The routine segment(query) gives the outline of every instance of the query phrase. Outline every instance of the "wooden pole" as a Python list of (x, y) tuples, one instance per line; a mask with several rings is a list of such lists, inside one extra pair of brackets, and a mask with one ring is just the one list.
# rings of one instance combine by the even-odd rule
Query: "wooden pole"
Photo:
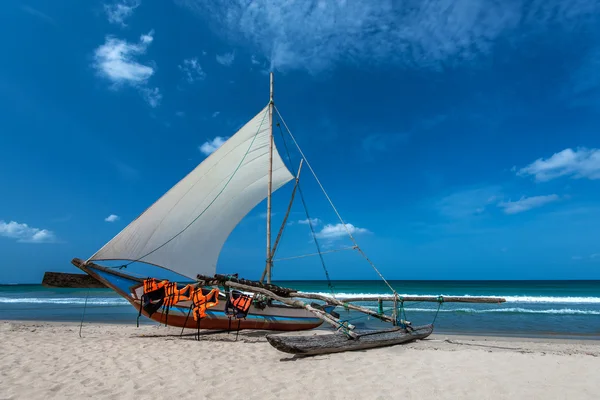
[[(223, 285), (247, 291), (260, 293), (286, 304), (295, 307), (301, 307), (306, 309), (314, 314), (319, 318), (335, 327), (336, 329), (340, 329), (344, 325), (340, 320), (325, 312), (303, 302), (299, 300), (295, 300), (288, 298), (281, 297), (266, 289), (235, 283), (227, 280)], [(352, 331), (355, 327), (350, 324), (346, 324), (348, 329), (344, 333), (353, 338), (357, 338), (359, 336)]]
[[(441, 302), (447, 303), (448, 302), (471, 303), (490, 303), (494, 304), (506, 302), (506, 298), (496, 297), (480, 297), (458, 296), (399, 296), (397, 300), (404, 301)], [(345, 302), (349, 302), (382, 301), (395, 301), (395, 296), (362, 296), (364, 297), (343, 298), (338, 300)], [(299, 293), (294, 292), (289, 296), (295, 296)], [(328, 296), (322, 296), (328, 298)], [(322, 300), (329, 301), (324, 299)]]
[[(393, 316), (389, 316), (384, 314), (380, 314), (376, 311), (369, 309), (365, 307), (358, 306), (333, 298), (333, 297), (316, 294), (308, 293), (301, 293), (296, 292), (289, 295), (296, 298), (303, 298), (321, 300), (328, 302), (328, 303), (346, 307), (350, 309), (364, 313), (379, 319), (386, 322), (395, 322)], [(406, 324), (410, 323), (407, 321), (402, 321)]]
[(267, 228), (267, 235), (266, 242), (267, 240), (266, 252), (267, 258), (266, 263), (267, 279), (267, 283), (271, 284), (271, 268), (272, 264), (271, 251), (271, 207), (272, 187), (273, 153), (273, 128), (272, 124), (273, 104), (273, 93), (274, 89), (273, 78), (273, 71), (270, 74), (270, 90), (269, 113), (269, 163), (267, 209), (267, 220), (266, 224)]
[[(300, 163), (296, 178), (295, 183), (290, 200), (287, 211), (273, 246), (271, 251), (270, 258), (268, 261), (272, 267), (273, 263), (273, 258), (275, 254), (277, 248), (290, 213), (298, 186), (300, 173), (302, 168), (303, 160), (301, 160)], [(259, 282), (263, 284), (264, 280), (267, 271), (266, 267), (262, 274)]]

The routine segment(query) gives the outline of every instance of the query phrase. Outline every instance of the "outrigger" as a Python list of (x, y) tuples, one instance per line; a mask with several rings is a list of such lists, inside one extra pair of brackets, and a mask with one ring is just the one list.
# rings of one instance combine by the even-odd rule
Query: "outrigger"
[[(309, 336), (285, 336), (269, 334), (266, 339), (278, 350), (293, 354), (310, 355), (387, 346), (428, 337), (433, 331), (434, 325), (413, 326), (398, 312), (406, 301), (500, 303), (506, 300), (499, 298), (400, 296), (361, 249), (317, 177), (273, 101), (273, 73), (270, 74), (270, 102), (222, 145), (87, 260), (73, 258), (73, 264), (129, 301), (143, 315), (161, 323), (186, 329), (232, 329), (232, 319), (237, 320), (236, 329), (255, 329), (279, 331), (292, 331), (313, 329), (325, 322), (333, 326), (337, 332), (332, 334)], [(304, 293), (272, 284), (271, 279), (274, 258), (296, 194), (300, 193), (318, 254), (322, 254), (312, 220), (307, 212), (299, 182), (301, 169), (306, 164), (354, 245), (347, 250), (356, 251), (366, 260), (390, 289), (391, 295), (344, 299), (312, 293)], [(216, 275), (216, 264), (223, 245), (233, 230), (245, 216), (266, 198), (267, 202), (266, 227), (267, 231), (266, 264), (260, 281), (250, 281), (227, 275)], [(283, 125), (301, 157), (297, 172), (292, 174), (277, 151), (273, 136), (273, 122), (275, 111), (280, 120), (277, 126)], [(288, 208), (275, 241), (271, 241), (271, 199), (273, 193), (292, 180), (294, 184)], [(347, 321), (342, 321), (334, 310), (337, 306), (363, 313), (392, 325), (390, 329), (361, 331)], [(125, 272), (132, 263), (144, 263), (175, 272), (190, 281), (181, 283), (149, 277), (144, 278)], [(380, 306), (378, 311), (352, 303), (367, 301), (377, 302)], [(382, 302), (393, 302), (392, 315), (383, 314)], [(116, 260), (125, 262), (115, 267), (101, 266), (98, 262)], [(298, 299), (312, 299), (323, 303), (308, 303)], [(286, 144), (288, 160), (290, 155)]]

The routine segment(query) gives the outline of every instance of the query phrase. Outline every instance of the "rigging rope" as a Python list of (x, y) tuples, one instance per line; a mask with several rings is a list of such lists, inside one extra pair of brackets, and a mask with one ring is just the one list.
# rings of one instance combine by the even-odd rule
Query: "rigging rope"
[(352, 247), (345, 247), (343, 248), (326, 251), (316, 253), (312, 253), (303, 255), (288, 257), (276, 259), (272, 260), (274, 261), (281, 261), (295, 259), (308, 257), (323, 254), (338, 252), (346, 250), (352, 250), (356, 248), (355, 246), (350, 246)]
[(79, 336), (81, 339), (82, 335), (81, 333), (82, 331), (82, 327), (87, 306), (88, 298), (89, 298), (90, 288), (88, 288), (86, 295), (85, 301), (82, 314), (79, 330)]
[[(307, 165), (322, 191), (336, 214), (342, 225), (345, 229), (347, 233), (359, 252), (367, 261), (372, 267), (379, 276), (386, 284), (393, 293), (397, 296), (397, 292), (395, 290), (383, 276), (372, 261), (371, 261), (358, 245), (357, 241), (355, 239), (330, 198), (317, 176), (309, 162), (294, 137), (284, 120), (276, 106), (274, 106), (278, 116), (284, 125), (289, 134), (297, 148), (299, 152), (305, 161)], [(309, 220), (309, 226), (310, 224), (310, 218)]]
[(172, 237), (164, 243), (148, 253), (135, 260), (133, 260), (128, 263), (124, 264), (121, 268), (125, 268), (135, 262), (139, 261), (160, 249), (172, 241), (184, 232), (204, 214), (220, 196), (225, 190), (242, 165), (244, 161), (249, 153), (260, 130), (268, 113), (265, 112), (262, 119), (260, 124), (249, 146), (244, 155), (235, 169), (223, 187), (201, 213), (179, 232)]
[[(326, 267), (322, 252), (319, 244), (317, 238), (316, 233), (313, 226), (303, 194), (300, 182), (297, 183), (298, 190), (305, 213), (311, 232), (312, 237), (316, 247), (323, 269), (325, 273), (328, 285), (333, 297), (335, 298), (335, 291), (330, 279), (328, 271)], [(283, 132), (279, 123), (277, 123), (283, 142), (286, 153), (289, 160), (291, 160), (291, 156)], [(294, 167), (291, 164), (292, 173), (296, 174)], [(282, 122), (284, 121), (278, 111), (277, 112)]]

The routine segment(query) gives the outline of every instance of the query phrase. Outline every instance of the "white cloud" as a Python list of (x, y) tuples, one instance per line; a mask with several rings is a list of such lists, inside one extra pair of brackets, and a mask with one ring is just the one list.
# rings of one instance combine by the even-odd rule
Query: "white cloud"
[(199, 150), (204, 154), (208, 156), (209, 155), (218, 149), (218, 148), (229, 138), (225, 137), (218, 136), (213, 139), (206, 142), (199, 146)]
[(178, 117), (183, 117), (185, 116), (185, 112), (181, 111), (178, 111), (174, 114)]
[(57, 24), (55, 20), (51, 17), (44, 13), (38, 10), (26, 5), (25, 5), (20, 8), (25, 12), (28, 13), (52, 25), (57, 26)]
[(491, 54), (497, 41), (509, 36), (512, 46), (525, 41), (532, 35), (540, 35), (548, 31), (580, 29), (583, 23), (591, 24), (595, 20), (588, 17), (600, 8), (600, 3), (591, 1), (527, 0), (489, 2), (484, 0), (454, 0), (356, 1), (341, 0), (337, 1), (307, 0), (303, 1), (275, 0), (233, 0), (223, 3), (210, 0), (175, 0), (180, 4), (192, 10), (208, 21), (213, 30), (227, 39), (248, 45), (270, 61), (271, 69), (305, 69), (312, 71), (327, 68), (340, 61), (392, 62), (407, 67), (442, 69), (448, 66), (471, 62)]
[(501, 189), (499, 186), (485, 186), (474, 189), (469, 189), (458, 191), (444, 197), (436, 202), (435, 207), (442, 216), (454, 219), (464, 219), (476, 215), (482, 214), (497, 198), (502, 196)]
[(334, 225), (332, 224), (327, 224), (323, 227), (321, 231), (316, 234), (317, 238), (333, 240), (341, 238), (348, 235), (348, 231), (353, 235), (357, 234), (366, 233), (370, 233), (367, 229), (356, 227), (349, 223), (345, 223), (346, 229), (343, 224), (339, 223)]
[(217, 117), (220, 113), (220, 111), (215, 111), (212, 115), (213, 118)]
[(118, 39), (112, 36), (107, 36), (104, 44), (100, 46), (95, 50), (94, 57), (94, 65), (99, 75), (107, 79), (112, 82), (112, 88), (116, 90), (125, 84), (127, 84), (138, 89), (143, 98), (153, 107), (158, 106), (162, 97), (158, 88), (151, 88), (147, 87), (147, 81), (155, 72), (155, 67), (148, 65), (142, 64), (136, 61), (136, 57), (145, 54), (149, 46), (153, 41), (154, 30), (152, 30), (147, 34), (141, 35), (139, 43), (130, 43), (124, 40)]
[(189, 59), (184, 59), (183, 63), (177, 66), (182, 71), (185, 76), (186, 81), (191, 84), (199, 80), (205, 79), (206, 75), (199, 63), (197, 58), (193, 58)]
[(18, 223), (14, 221), (6, 222), (0, 219), (0, 236), (9, 237), (7, 238), (17, 239), (18, 242), (29, 243), (47, 243), (56, 242), (56, 237), (54, 233), (48, 230), (30, 227), (26, 224)]
[[(317, 225), (321, 223), (321, 220), (318, 218), (310, 218), (310, 224), (313, 226)], [(298, 224), (309, 225), (309, 219), (303, 219), (305, 220), (300, 220), (296, 222), (300, 223)], [(340, 225), (341, 227), (341, 224)]]
[(217, 62), (225, 66), (230, 66), (233, 62), (235, 58), (235, 54), (234, 52), (231, 52), (220, 55), (216, 55), (216, 58)]
[(569, 176), (577, 179), (581, 178), (596, 179), (600, 179), (600, 149), (589, 149), (581, 147), (574, 150), (568, 148), (557, 153), (546, 159), (541, 158), (516, 172), (520, 176), (534, 176), (536, 181), (542, 182), (547, 181), (564, 176)]
[(141, 4), (141, 0), (125, 0), (121, 3), (107, 4), (104, 5), (104, 10), (110, 23), (121, 25), (123, 27), (127, 26), (124, 21), (132, 15), (134, 10)]
[(561, 198), (555, 194), (550, 195), (527, 197), (521, 197), (521, 199), (514, 201), (502, 202), (498, 203), (498, 207), (503, 208), (505, 214), (514, 214), (530, 210), (530, 209), (537, 208), (542, 206), (559, 200)]
[(253, 56), (252, 54), (251, 59), (251, 63), (254, 65), (259, 65), (260, 63), (254, 54)]
[(159, 88), (150, 88), (144, 87), (146, 88), (140, 88), (140, 92), (142, 96), (148, 103), (151, 107), (155, 108), (159, 105), (161, 100), (162, 100), (162, 95), (159, 90)]
[(107, 222), (114, 222), (119, 220), (120, 218), (120, 217), (114, 214), (112, 214), (110, 215), (104, 219)]

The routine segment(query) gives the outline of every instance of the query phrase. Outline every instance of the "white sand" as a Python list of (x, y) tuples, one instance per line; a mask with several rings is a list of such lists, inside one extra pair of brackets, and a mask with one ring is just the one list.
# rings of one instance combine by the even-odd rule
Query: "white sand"
[(190, 337), (178, 338), (179, 330), (157, 326), (83, 325), (83, 338), (79, 338), (77, 324), (0, 322), (0, 399), (103, 398), (120, 399), (321, 399), (516, 399), (600, 399), (600, 343), (587, 342), (436, 336), (414, 343), (385, 348), (304, 358), (294, 358), (271, 347), (260, 332), (241, 332), (238, 342), (233, 342), (235, 334), (212, 334), (197, 342)]

